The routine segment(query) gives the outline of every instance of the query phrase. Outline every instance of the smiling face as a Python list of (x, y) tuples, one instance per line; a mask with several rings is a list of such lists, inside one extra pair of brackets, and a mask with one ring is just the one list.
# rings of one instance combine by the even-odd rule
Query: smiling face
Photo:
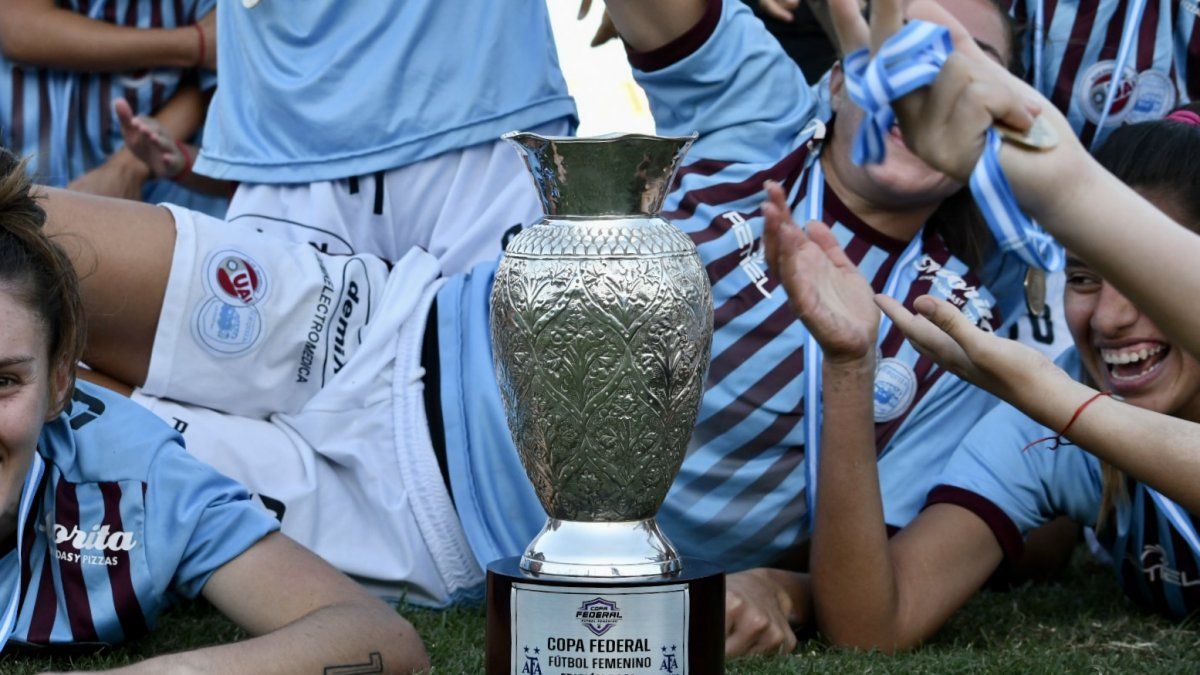
[[(1139, 407), (1200, 422), (1200, 362), (1172, 343), (1155, 324), (1117, 290), (1075, 256), (1068, 256), (1064, 308), (1067, 322), (1086, 370), (1098, 386), (1122, 397), (1128, 402)], [(1161, 210), (1178, 222), (1189, 223), (1173, 200), (1143, 194)]]
[[(907, 149), (898, 125), (885, 137), (886, 157), (883, 163), (857, 166), (846, 160), (838, 173), (846, 185), (869, 202), (883, 206), (906, 207), (938, 203), (962, 187), (959, 183), (932, 168)], [(940, 4), (962, 24), (987, 54), (1006, 66), (1010, 56), (1009, 31), (1005, 18), (990, 0), (938, 0)], [(831, 78), (831, 89), (836, 117), (834, 121), (833, 152), (842, 157), (850, 158), (853, 139), (864, 115), (863, 111), (847, 97), (840, 68), (836, 68)]]
[(44, 423), (53, 416), (55, 404), (65, 384), (60, 369), (51, 369), (48, 337), (45, 324), (13, 291), (10, 285), (0, 283), (0, 537), (6, 537), (15, 530), (20, 492)]

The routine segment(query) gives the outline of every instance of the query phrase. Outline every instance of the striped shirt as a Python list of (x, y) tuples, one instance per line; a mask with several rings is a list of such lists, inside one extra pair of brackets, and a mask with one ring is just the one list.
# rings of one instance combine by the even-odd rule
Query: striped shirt
[[(1063, 514), (1084, 525), (1096, 525), (1103, 489), (1101, 461), (1079, 447), (1068, 445), (1053, 450), (1045, 443), (1023, 450), (1032, 440), (1054, 436), (1056, 432), (1040, 425), (1007, 404), (1000, 404), (981, 420), (949, 462), (937, 486), (929, 495), (928, 503), (952, 503), (974, 512), (990, 527), (1008, 560), (1017, 560), (1022, 556), (1025, 534)], [(1141, 606), (1181, 620), (1200, 607), (1200, 562), (1184, 538), (1152, 498), (1146, 486), (1131, 479), (1127, 482), (1128, 501), (1120, 500), (1098, 537), (1109, 551), (1125, 593)], [(1073, 348), (1062, 356), (1058, 363), (1077, 379), (1083, 376), (1078, 354)], [(1194, 514), (1184, 514), (1195, 529), (1200, 523)]]
[[(1085, 144), (1091, 144), (1103, 110), (1107, 86), (1113, 74), (1131, 0), (1004, 0), (1020, 24), (1028, 27), (1023, 57), (1030, 82), (1040, 79), (1040, 91), (1064, 113)], [(1176, 106), (1200, 95), (1200, 3), (1194, 0), (1148, 0), (1132, 31), (1129, 55), (1105, 127), (1105, 133), (1123, 123), (1157, 119)], [(1044, 39), (1039, 39), (1034, 19), (1041, 4)], [(1036, 49), (1040, 41), (1042, 50), (1041, 67), (1037, 68)]]
[(10, 641), (17, 644), (41, 645), (122, 642), (149, 630), (160, 611), (178, 597), (196, 597), (213, 572), (279, 527), (273, 516), (251, 502), (244, 488), (184, 452), (181, 438), (160, 420), (127, 399), (81, 381), (70, 410), (44, 426), (37, 449), (46, 464), (29, 518), (22, 525), (22, 550), (16, 551), (16, 535), (6, 541), (0, 564), (0, 583), (6, 599), (19, 592), (19, 612)]
[[(123, 144), (119, 123), (113, 111), (113, 104), (119, 97), (128, 100), (136, 114), (150, 115), (156, 112), (173, 96), (184, 77), (196, 77), (192, 72), (173, 69), (112, 73), (87, 73), (16, 64), (0, 56), (0, 143), (15, 153), (31, 156), (31, 169), (39, 182), (54, 186), (62, 186), (103, 162)], [(106, 23), (143, 28), (171, 28), (190, 24), (215, 7), (215, 0), (61, 0), (57, 6)]]
[[(814, 135), (831, 118), (826, 88), (810, 89), (799, 70), (741, 2), (714, 3), (696, 28), (659, 52), (631, 56), (636, 76), (649, 96), (660, 134), (700, 133), (662, 213), (693, 238), (712, 285), (715, 311), (712, 361), (696, 430), (681, 469), (657, 519), (681, 553), (717, 560), (733, 570), (787, 560), (809, 536), (805, 505), (804, 346), (808, 334), (787, 305), (785, 294), (761, 260), (763, 181), (771, 178), (783, 184), (800, 219), (812, 197), (806, 190), (820, 150)], [(493, 267), (480, 268), (470, 275), (450, 279), (437, 296), (444, 413), (451, 484), (465, 532), (481, 562), (519, 553), (539, 530), (545, 517), (512, 449), (495, 385), (482, 386), (484, 369), (491, 381), (485, 304)], [(896, 329), (882, 336), (880, 357), (912, 373), (910, 399), (876, 428), (886, 515), (890, 524), (903, 525), (917, 513), (939, 467), (992, 399), (922, 358)], [(821, 181), (825, 217), (851, 259), (879, 291), (893, 272), (902, 275), (896, 296), (909, 304), (923, 292), (948, 297), (978, 322), (995, 326), (999, 318), (992, 297), (972, 271), (949, 253), (940, 237), (926, 230), (917, 241), (915, 263), (897, 270), (897, 261), (910, 244), (881, 235), (851, 213)]]

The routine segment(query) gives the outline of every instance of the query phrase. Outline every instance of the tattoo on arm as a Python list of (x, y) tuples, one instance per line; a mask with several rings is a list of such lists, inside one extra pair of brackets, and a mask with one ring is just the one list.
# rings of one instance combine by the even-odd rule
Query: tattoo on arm
[(370, 655), (370, 659), (368, 663), (327, 666), (324, 670), (324, 675), (367, 675), (383, 673), (383, 662), (381, 654), (373, 651)]

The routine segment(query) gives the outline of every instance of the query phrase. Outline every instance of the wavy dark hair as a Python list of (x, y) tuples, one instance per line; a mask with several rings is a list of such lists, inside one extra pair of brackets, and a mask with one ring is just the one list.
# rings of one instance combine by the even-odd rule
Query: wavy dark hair
[[(1188, 220), (1179, 224), (1200, 234), (1200, 125), (1182, 121), (1163, 119), (1123, 126), (1113, 131), (1094, 155), (1100, 165), (1130, 187), (1140, 190), (1154, 200), (1168, 201), (1182, 208)], [(1123, 472), (1106, 462), (1102, 462), (1103, 492), (1096, 530), (1104, 525), (1117, 503), (1128, 501), (1127, 478)], [(1192, 103), (1176, 109), (1200, 114), (1200, 103)]]
[[(0, 147), (0, 288), (12, 294), (38, 317), (46, 328), (51, 369), (65, 368), (73, 385), (74, 365), (80, 360), (85, 342), (85, 322), (78, 278), (71, 262), (63, 250), (44, 233), (45, 214), (32, 193), (26, 163)], [(60, 411), (67, 406), (73, 387), (68, 385), (53, 410)]]

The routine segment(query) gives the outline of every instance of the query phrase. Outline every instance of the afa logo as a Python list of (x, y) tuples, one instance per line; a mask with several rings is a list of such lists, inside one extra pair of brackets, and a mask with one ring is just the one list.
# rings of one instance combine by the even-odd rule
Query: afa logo
[(614, 627), (622, 618), (619, 608), (615, 602), (598, 597), (582, 603), (576, 614), (577, 619), (596, 636), (602, 636)]
[(236, 250), (221, 250), (210, 255), (205, 267), (205, 280), (211, 292), (226, 303), (244, 306), (252, 306), (263, 300), (269, 292), (268, 278), (262, 267), (246, 254)]

